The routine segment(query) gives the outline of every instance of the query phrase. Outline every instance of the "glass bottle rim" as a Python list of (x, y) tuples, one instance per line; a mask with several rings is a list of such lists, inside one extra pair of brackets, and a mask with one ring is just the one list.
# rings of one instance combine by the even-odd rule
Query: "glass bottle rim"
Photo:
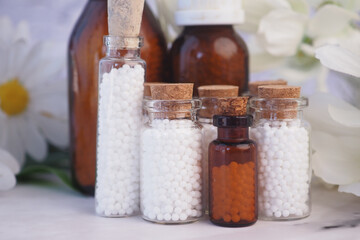
[(143, 101), (143, 109), (150, 113), (158, 113), (175, 112), (179, 113), (184, 112), (191, 112), (198, 111), (201, 107), (201, 102), (198, 98), (189, 100), (154, 100), (149, 98), (145, 98)]
[(254, 97), (249, 100), (249, 107), (258, 111), (265, 110), (269, 111), (270, 110), (284, 111), (289, 110), (302, 110), (307, 107), (308, 107), (309, 103), (309, 102), (308, 98), (304, 97), (296, 98), (264, 98)]
[(132, 37), (130, 36), (119, 36), (105, 35), (103, 38), (104, 45), (109, 48), (126, 49), (138, 49), (142, 47), (144, 43), (144, 38), (141, 36)]

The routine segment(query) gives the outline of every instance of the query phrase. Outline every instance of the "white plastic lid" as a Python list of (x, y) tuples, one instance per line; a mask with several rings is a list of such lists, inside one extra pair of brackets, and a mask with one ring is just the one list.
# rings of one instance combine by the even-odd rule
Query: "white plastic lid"
[(177, 25), (185, 26), (194, 25), (231, 25), (240, 24), (244, 22), (244, 12), (242, 6), (242, 0), (178, 0), (178, 8), (175, 14), (175, 21)]

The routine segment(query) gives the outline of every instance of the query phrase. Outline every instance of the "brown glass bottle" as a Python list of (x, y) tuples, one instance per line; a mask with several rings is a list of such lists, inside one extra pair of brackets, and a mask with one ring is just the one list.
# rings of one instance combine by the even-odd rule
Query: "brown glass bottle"
[(210, 221), (216, 225), (228, 227), (242, 227), (254, 224), (257, 220), (258, 211), (257, 202), (257, 165), (256, 146), (255, 142), (249, 139), (249, 128), (252, 122), (252, 118), (250, 115), (246, 116), (223, 116), (215, 115), (213, 119), (214, 125), (218, 127), (218, 137), (209, 146), (209, 211)]
[[(241, 37), (236, 33), (232, 25), (207, 25), (203, 26), (186, 26), (181, 34), (175, 41), (171, 49), (170, 53), (172, 80), (176, 83), (185, 83), (189, 82), (194, 83), (194, 90), (200, 86), (205, 85), (234, 85), (239, 86), (239, 93), (247, 92), (248, 84), (248, 62), (249, 54), (245, 43)], [(194, 95), (197, 95), (197, 91), (194, 91)]]
[[(96, 138), (98, 79), (98, 64), (100, 59), (105, 56), (105, 51), (103, 48), (103, 36), (108, 34), (107, 17), (107, 0), (89, 0), (72, 33), (69, 44), (68, 60), (69, 66), (69, 87), (70, 109), (71, 148), (72, 168), (74, 182), (82, 192), (93, 195), (94, 191), (96, 166)], [(147, 62), (147, 72), (146, 81), (165, 81), (166, 77), (167, 50), (167, 46), (159, 24), (153, 15), (149, 7), (145, 5), (141, 30), (141, 34), (144, 38), (144, 46), (141, 53), (141, 57)]]

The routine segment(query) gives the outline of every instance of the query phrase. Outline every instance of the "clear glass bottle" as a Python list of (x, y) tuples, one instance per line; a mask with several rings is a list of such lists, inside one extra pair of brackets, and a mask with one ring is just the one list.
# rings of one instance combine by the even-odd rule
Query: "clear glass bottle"
[(141, 162), (140, 166), (141, 198), (141, 210), (143, 219), (157, 223), (172, 224), (193, 222), (198, 220), (202, 215), (202, 180), (201, 175), (202, 171), (201, 166), (202, 155), (201, 140), (201, 126), (196, 119), (196, 113), (199, 109), (201, 104), (200, 100), (147, 100), (144, 100), (144, 107), (148, 117), (148, 121), (144, 126), (141, 136)]
[(217, 139), (212, 142), (209, 147), (209, 199), (210, 221), (216, 225), (228, 227), (244, 227), (254, 224), (257, 220), (257, 215), (258, 211), (257, 204), (257, 155), (255, 142), (249, 139), (249, 128), (252, 123), (252, 116), (228, 116), (214, 115), (214, 126), (218, 126), (218, 134)]
[(139, 162), (140, 156), (139, 147), (140, 135), (142, 123), (142, 103), (146, 64), (140, 57), (140, 48), (142, 45), (142, 38), (132, 37), (104, 36), (104, 42), (107, 49), (105, 57), (99, 61), (99, 99), (98, 114), (97, 147), (97, 171), (95, 192), (96, 206), (96, 210), (97, 214), (108, 217), (119, 217), (132, 215), (139, 211)]
[(203, 177), (203, 206), (205, 214), (209, 213), (209, 180), (208, 159), (208, 149), (211, 142), (217, 138), (217, 127), (213, 125), (213, 115), (215, 114), (215, 110), (218, 102), (216, 98), (205, 97), (201, 97), (202, 104), (201, 108), (199, 112), (199, 121), (202, 126), (202, 143), (203, 159), (202, 163)]
[(305, 98), (251, 98), (250, 105), (254, 110), (255, 121), (254, 125), (251, 129), (251, 138), (255, 140), (258, 145), (259, 161), (259, 217), (264, 220), (288, 220), (304, 218), (310, 215), (311, 208), (310, 197), (311, 165), (310, 167), (310, 124), (303, 119), (303, 109), (308, 106), (308, 100)]

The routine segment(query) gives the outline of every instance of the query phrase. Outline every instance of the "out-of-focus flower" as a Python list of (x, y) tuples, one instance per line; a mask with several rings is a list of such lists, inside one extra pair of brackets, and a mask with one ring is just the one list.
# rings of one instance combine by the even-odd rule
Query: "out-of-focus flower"
[(13, 25), (8, 18), (0, 18), (0, 130), (0, 147), (5, 149), (11, 153), (22, 166), (24, 162), (26, 152), (34, 159), (39, 161), (45, 158), (47, 154), (47, 144), (46, 140), (59, 147), (65, 147), (68, 143), (68, 136), (66, 83), (65, 78), (61, 79), (61, 73), (65, 67), (65, 63), (62, 58), (55, 57), (51, 54), (54, 52), (49, 43), (39, 43), (32, 47), (30, 42), (27, 24), (23, 22), (16, 26)]
[[(262, 0), (256, 1), (248, 0), (244, 0), (244, 5), (246, 20), (244, 24), (238, 27), (242, 30), (246, 30), (253, 34), (254, 37), (250, 38), (249, 45), (251, 56), (250, 68), (252, 72), (270, 70), (276, 72), (278, 76), (288, 79), (290, 82), (298, 84), (303, 81), (315, 76), (318, 80), (319, 89), (323, 90), (324, 82), (327, 75), (315, 57), (315, 52), (317, 48), (327, 44), (338, 44), (344, 41), (357, 41), (354, 32), (358, 33), (358, 29), (355, 28), (353, 22), (359, 20), (360, 18), (354, 9), (349, 10), (336, 4), (322, 4), (315, 12), (311, 12), (310, 1), (277, 0), (275, 1)], [(349, 2), (348, 6), (352, 6)]]
[(339, 185), (339, 191), (352, 193), (360, 197), (360, 110), (354, 107), (346, 102), (327, 93), (319, 93), (310, 97), (309, 100), (311, 103), (309, 109), (305, 111), (305, 117), (311, 122), (312, 128), (312, 146), (314, 151), (313, 160), (313, 165), (314, 173), (321, 178), (327, 183)]
[(2, 149), (0, 149), (0, 191), (4, 191), (9, 190), (15, 186), (16, 182), (15, 174), (17, 174), (18, 173), (20, 169), (20, 165), (19, 164), (13, 156), (9, 153)]

